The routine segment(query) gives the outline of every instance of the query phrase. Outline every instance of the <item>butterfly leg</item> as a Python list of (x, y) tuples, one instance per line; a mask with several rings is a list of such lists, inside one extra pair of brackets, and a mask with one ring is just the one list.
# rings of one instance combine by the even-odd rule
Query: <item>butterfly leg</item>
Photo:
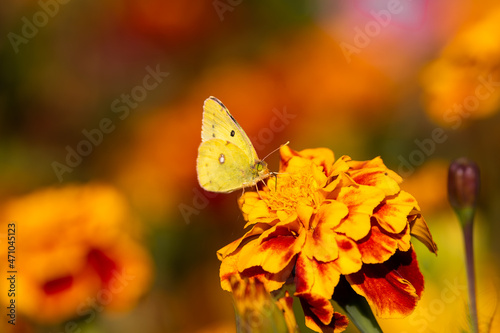
[(258, 183), (256, 183), (255, 186), (257, 192), (260, 199), (263, 200), (262, 196), (260, 194), (258, 187)]

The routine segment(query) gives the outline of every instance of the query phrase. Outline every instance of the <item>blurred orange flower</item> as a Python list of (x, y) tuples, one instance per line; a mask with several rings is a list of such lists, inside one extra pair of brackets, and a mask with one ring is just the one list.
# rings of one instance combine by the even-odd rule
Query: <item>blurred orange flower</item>
[(425, 93), (425, 103), (428, 114), (438, 124), (456, 129), (471, 119), (478, 119), (487, 117), (497, 112), (500, 105), (500, 75), (499, 71), (500, 47), (497, 40), (497, 34), (500, 30), (500, 6), (492, 10), (477, 22), (469, 26), (456, 35), (444, 49), (440, 57), (429, 65), (422, 74), (422, 82)]
[[(106, 309), (121, 311), (131, 308), (148, 287), (152, 272), (152, 262), (145, 249), (131, 238), (131, 218), (126, 202), (114, 188), (104, 185), (90, 184), (79, 186), (75, 185), (58, 188), (47, 188), (6, 202), (0, 210), (2, 230), (7, 230), (7, 224), (15, 224), (15, 258), (14, 268), (17, 272), (15, 300), (18, 314), (39, 322), (53, 323), (85, 315), (87, 321), (94, 320), (95, 316)], [(0, 300), (3, 307), (11, 301), (6, 293), (1, 293)], [(6, 280), (2, 279), (0, 283), (2, 290), (7, 290)], [(6, 254), (3, 250), (0, 259), (7, 263)]]
[(294, 276), (295, 296), (299, 297), (306, 316), (307, 327), (319, 332), (327, 328), (342, 331), (347, 325), (347, 317), (335, 312), (330, 300), (341, 276), (345, 276), (355, 291), (366, 299), (380, 317), (402, 317), (412, 312), (423, 291), (423, 279), (410, 241), (411, 233), (424, 242), (434, 253), (437, 249), (415, 199), (408, 193), (399, 189), (401, 178), (385, 166), (380, 158), (364, 162), (353, 161), (345, 155), (335, 162), (333, 152), (325, 148), (304, 150), (298, 153), (286, 146), (281, 148), (280, 175), (268, 181), (267, 187), (258, 192), (246, 192), (240, 199), (239, 203), (244, 216), (251, 228), (244, 236), (218, 251), (218, 256), (221, 261), (220, 275), (222, 288), (231, 291), (229, 278), (235, 275), (242, 278), (255, 277), (262, 281), (268, 291), (274, 291), (282, 287), (290, 276)]

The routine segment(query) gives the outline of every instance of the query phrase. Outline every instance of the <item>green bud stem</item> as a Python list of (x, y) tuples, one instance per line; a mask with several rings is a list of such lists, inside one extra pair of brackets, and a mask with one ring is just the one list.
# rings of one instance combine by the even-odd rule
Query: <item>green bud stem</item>
[(473, 240), (473, 225), (472, 220), (467, 223), (462, 223), (463, 227), (463, 232), (465, 248), (466, 264), (468, 283), (469, 307), (471, 323), (472, 332), (477, 333), (479, 332), (478, 325), (477, 305), (476, 296), (476, 286), (475, 267), (474, 263)]

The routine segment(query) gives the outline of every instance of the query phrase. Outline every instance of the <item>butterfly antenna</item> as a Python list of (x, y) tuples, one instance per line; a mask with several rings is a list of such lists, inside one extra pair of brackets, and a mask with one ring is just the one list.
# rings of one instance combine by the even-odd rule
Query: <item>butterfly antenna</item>
[(281, 145), (277, 148), (275, 149), (264, 157), (262, 160), (263, 161), (272, 154), (280, 149), (282, 148), (280, 147), (282, 147), (289, 144), (289, 141), (287, 141), (287, 142)]

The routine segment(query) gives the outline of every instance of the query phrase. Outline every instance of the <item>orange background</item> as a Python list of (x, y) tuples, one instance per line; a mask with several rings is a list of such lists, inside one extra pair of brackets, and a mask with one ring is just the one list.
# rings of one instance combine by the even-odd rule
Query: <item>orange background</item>
[[(6, 246), (7, 223), (14, 220), (18, 224), (17, 247), (22, 254), (35, 240), (56, 246), (45, 254), (46, 268), (19, 267), (19, 275), (51, 277), (59, 270), (54, 254), (69, 262), (73, 252), (55, 251), (62, 243), (75, 244), (78, 235), (99, 216), (107, 240), (84, 238), (80, 250), (104, 245), (119, 263), (135, 268), (141, 278), (131, 282), (130, 294), (123, 294), (123, 306), (109, 307), (83, 323), (74, 310), (92, 288), (89, 280), (69, 298), (62, 299), (46, 319), (41, 311), (18, 308), (19, 332), (59, 332), (69, 320), (76, 320), (81, 330), (109, 332), (233, 332), (235, 325), (230, 295), (219, 288), (217, 250), (242, 235), (244, 222), (235, 202), (241, 192), (213, 195), (200, 189), (196, 179), (195, 163), (200, 137), (203, 100), (212, 95), (223, 101), (252, 140), (261, 158), (288, 140), (292, 149), (328, 147), (339, 157), (346, 154), (359, 161), (381, 156), (387, 166), (405, 177), (402, 187), (416, 197), (440, 251), (436, 258), (419, 244), (415, 245), (421, 269), (426, 279), (426, 290), (418, 308), (408, 319), (379, 321), (386, 332), (458, 331), (467, 324), (467, 313), (462, 240), (459, 225), (447, 202), (446, 175), (449, 162), (463, 155), (476, 160), (482, 171), (482, 188), (476, 228), (476, 250), (481, 326), (486, 327), (496, 309), (500, 244), (495, 239), (500, 230), (499, 188), (500, 96), (499, 8), (490, 0), (477, 5), (471, 1), (400, 1), (401, 8), (391, 8), (388, 1), (357, 0), (350, 2), (304, 1), (211, 1), (110, 0), (90, 2), (48, 0), (39, 2), (7, 0), (0, 5), (0, 89), (0, 238), (1, 252)], [(75, 220), (71, 214), (88, 206), (97, 205), (99, 211)], [(66, 201), (68, 187), (96, 193)], [(278, 170), (278, 153), (266, 158), (271, 170)], [(0, 290), (2, 309), (8, 300), (6, 290)], [(51, 232), (28, 232), (30, 224)], [(81, 155), (66, 160), (71, 149)], [(101, 190), (117, 199), (111, 204)], [(3, 313), (0, 329), (8, 326)], [(69, 235), (60, 233), (70, 223)], [(5, 253), (0, 254), (3, 275)], [(357, 332), (351, 324), (347, 332)]]

